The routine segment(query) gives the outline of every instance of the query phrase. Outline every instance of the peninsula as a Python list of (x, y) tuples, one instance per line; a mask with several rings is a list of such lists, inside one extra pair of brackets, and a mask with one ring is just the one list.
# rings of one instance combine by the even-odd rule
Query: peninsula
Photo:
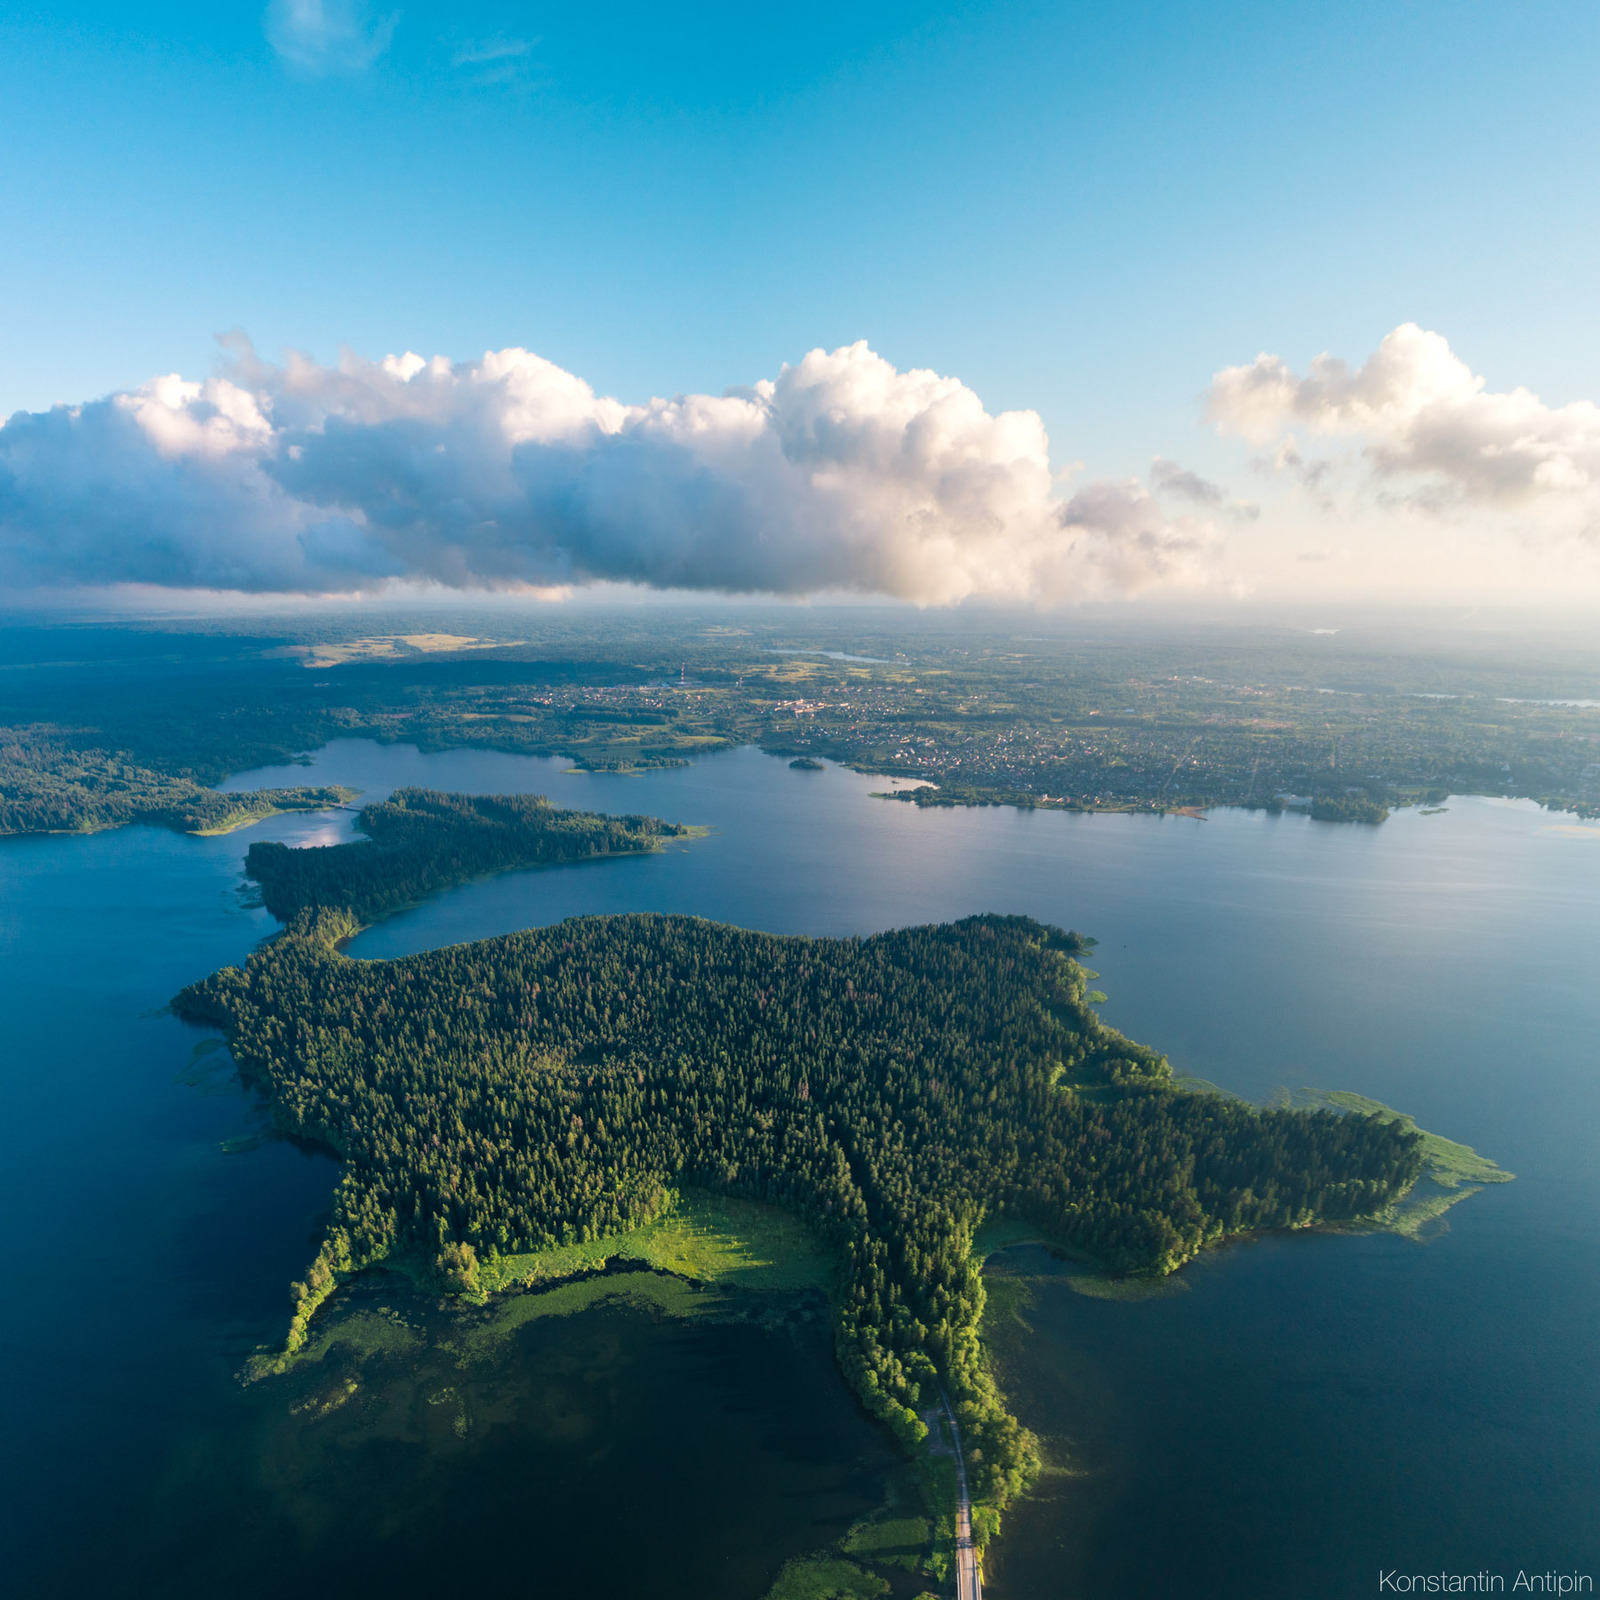
[(134, 824), (148, 824), (200, 835), (222, 834), (280, 813), (319, 810), (341, 806), (356, 798), (357, 790), (339, 786), (309, 786), (229, 792), (205, 786), (188, 774), (152, 770), (120, 752), (77, 748), (56, 734), (0, 728), (0, 835), (39, 833), (89, 833)]
[(1422, 1139), (1405, 1127), (1358, 1113), (1257, 1109), (1176, 1086), (1165, 1058), (1102, 1025), (1091, 1008), (1079, 937), (1020, 917), (989, 916), (853, 939), (779, 937), (677, 916), (600, 916), (392, 961), (350, 961), (336, 946), (358, 927), (350, 908), (305, 910), (241, 969), (227, 968), (176, 997), (179, 1014), (223, 1029), (243, 1076), (265, 1092), (280, 1131), (330, 1145), (345, 1161), (325, 1238), (296, 1297), (288, 1350), (302, 1346), (313, 1313), (342, 1277), (393, 1257), (421, 1258), (455, 1292), (477, 1295), (507, 1257), (593, 1241), (656, 1219), (680, 1184), (793, 1211), (836, 1253), (836, 1354), (860, 1400), (911, 1451), (921, 1450), (942, 1381), (967, 1446), (972, 1494), (987, 1528), (1039, 1465), (1033, 1439), (1006, 1410), (978, 1343), (984, 1290), (972, 1238), (984, 1221), (1010, 1217), (1112, 1271), (1163, 1275), (1229, 1234), (1351, 1221), (1383, 1211), (1418, 1178)]

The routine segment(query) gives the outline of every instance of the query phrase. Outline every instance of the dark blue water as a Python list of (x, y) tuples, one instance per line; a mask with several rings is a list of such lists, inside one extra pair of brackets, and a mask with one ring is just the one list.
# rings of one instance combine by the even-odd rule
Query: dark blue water
[[(1386, 1237), (1274, 1239), (1223, 1251), (1185, 1272), (1189, 1293), (1139, 1306), (1090, 1301), (1025, 1252), (1004, 1264), (1027, 1275), (1032, 1302), (998, 1348), (1014, 1403), (1062, 1468), (1010, 1521), (989, 1573), (996, 1600), (1154, 1595), (1335, 1597), (1375, 1591), (1379, 1569), (1472, 1571), (1594, 1567), (1600, 1268), (1595, 1263), (1600, 1014), (1600, 831), (1522, 804), (1458, 799), (1439, 817), (1402, 813), (1377, 830), (1226, 811), (1208, 821), (916, 808), (869, 797), (882, 782), (843, 772), (804, 773), (748, 750), (644, 776), (566, 775), (563, 762), (352, 743), (328, 746), (314, 766), (240, 775), (235, 785), (347, 781), (375, 796), (406, 782), (479, 791), (534, 788), (570, 805), (710, 824), (711, 836), (645, 859), (518, 875), (464, 887), (361, 936), (353, 953), (376, 958), (590, 912), (673, 909), (779, 931), (850, 933), (986, 910), (1027, 913), (1095, 935), (1107, 1020), (1170, 1053), (1176, 1067), (1256, 1096), (1279, 1084), (1353, 1088), (1399, 1106), (1520, 1174), (1451, 1211), (1449, 1232), (1425, 1247)], [(249, 1129), (249, 1108), (226, 1083), (176, 1084), (194, 1038), (168, 1019), (140, 1019), (182, 983), (243, 955), (271, 924), (237, 901), (238, 862), (252, 837), (342, 837), (349, 818), (277, 820), (218, 841), (141, 831), (0, 844), (0, 984), (13, 1045), (3, 1079), (9, 1373), (4, 1517), (26, 1531), (17, 1547), (65, 1593), (82, 1592), (85, 1541), (157, 1550), (136, 1515), (172, 1523), (174, 1495), (139, 1498), (140, 1475), (190, 1487), (202, 1507), (239, 1503), (256, 1462), (222, 1450), (195, 1489), (196, 1438), (261, 1437), (257, 1395), (228, 1381), (244, 1352), (280, 1330), (283, 1285), (303, 1265), (332, 1169), (281, 1145), (225, 1157), (217, 1141)], [(711, 1328), (699, 1378), (712, 1433), (748, 1403), (750, 1364), (811, 1405), (837, 1405), (838, 1474), (784, 1454), (782, 1422), (725, 1434), (740, 1481), (755, 1471), (800, 1508), (758, 1535), (774, 1552), (851, 1515), (872, 1477), (837, 1384), (795, 1341)], [(673, 1480), (671, 1438), (635, 1423), (612, 1436)], [(719, 1523), (713, 1494), (694, 1536), (719, 1550), (737, 1543), (749, 1509)], [(708, 1567), (698, 1592), (759, 1595), (758, 1562), (748, 1558), (717, 1586)], [(658, 1333), (642, 1323), (630, 1359), (646, 1388)], [(556, 1458), (530, 1437), (529, 1490)], [(445, 1462), (429, 1482), (444, 1497), (466, 1481)], [(648, 1592), (612, 1575), (593, 1594)]]

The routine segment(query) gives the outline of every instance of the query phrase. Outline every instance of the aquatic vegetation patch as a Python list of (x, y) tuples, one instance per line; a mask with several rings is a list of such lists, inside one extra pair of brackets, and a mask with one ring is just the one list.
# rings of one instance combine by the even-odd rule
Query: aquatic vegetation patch
[(1418, 1242), (1426, 1242), (1433, 1230), (1432, 1225), (1440, 1221), (1452, 1207), (1479, 1191), (1479, 1186), (1460, 1186), (1450, 1190), (1430, 1193), (1426, 1185), (1420, 1183), (1408, 1196), (1373, 1225)]
[(930, 1540), (932, 1528), (927, 1518), (919, 1516), (901, 1516), (879, 1521), (865, 1521), (854, 1526), (841, 1544), (845, 1554), (868, 1561), (914, 1570), (920, 1566)]
[(213, 1037), (199, 1040), (194, 1046), (188, 1061), (175, 1075), (174, 1082), (209, 1096), (235, 1092), (235, 1068), (224, 1039)]
[(984, 1282), (985, 1290), (985, 1304), (981, 1327), (986, 1340), (992, 1337), (995, 1331), (1003, 1325), (1011, 1325), (1025, 1332), (1032, 1331), (1023, 1313), (1033, 1297), (1023, 1277), (986, 1271)]
[(427, 1342), (424, 1333), (399, 1314), (385, 1307), (376, 1310), (363, 1308), (323, 1319), (305, 1345), (291, 1358), (283, 1353), (257, 1353), (247, 1364), (242, 1375), (246, 1383), (285, 1372), (291, 1364), (315, 1364), (337, 1350), (358, 1363), (377, 1355), (411, 1355), (421, 1350)]
[(256, 1131), (227, 1138), (221, 1141), (219, 1147), (226, 1154), (247, 1154), (266, 1145), (276, 1137), (269, 1129)]
[(1186, 1278), (1175, 1276), (1130, 1275), (1117, 1276), (1084, 1272), (1069, 1274), (1065, 1280), (1071, 1291), (1089, 1298), (1135, 1303), (1170, 1297), (1188, 1292), (1190, 1285)]
[(884, 1579), (844, 1559), (825, 1556), (795, 1560), (787, 1564), (768, 1594), (767, 1600), (876, 1600), (890, 1591), (890, 1584)]
[(353, 1377), (345, 1377), (328, 1388), (304, 1398), (290, 1406), (290, 1415), (304, 1417), (308, 1420), (317, 1420), (348, 1403), (360, 1391), (359, 1381)]
[(452, 1341), (464, 1360), (492, 1358), (524, 1325), (546, 1318), (573, 1316), (611, 1300), (671, 1317), (688, 1318), (728, 1314), (725, 1296), (703, 1291), (683, 1279), (651, 1271), (598, 1272), (574, 1278), (531, 1292), (512, 1292), (496, 1299), (486, 1315), (476, 1318), (460, 1317)]

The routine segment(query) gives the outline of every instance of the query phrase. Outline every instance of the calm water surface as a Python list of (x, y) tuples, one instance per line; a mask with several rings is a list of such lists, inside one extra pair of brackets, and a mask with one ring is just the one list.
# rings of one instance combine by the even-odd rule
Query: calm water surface
[[(1136, 1306), (1085, 1299), (1040, 1252), (1010, 1251), (995, 1270), (1024, 1278), (1028, 1303), (996, 1338), (1012, 1400), (1061, 1468), (1011, 1520), (989, 1575), (995, 1600), (1374, 1593), (1379, 1570), (1597, 1570), (1600, 1269), (1595, 1263), (1600, 1014), (1600, 830), (1517, 803), (1456, 799), (1442, 816), (1401, 813), (1378, 830), (1224, 811), (1208, 821), (916, 808), (869, 797), (883, 782), (844, 772), (802, 773), (750, 749), (640, 776), (567, 774), (566, 763), (467, 751), (433, 754), (354, 741), (329, 745), (312, 765), (239, 775), (231, 786), (346, 781), (375, 797), (405, 783), (468, 791), (543, 790), (560, 803), (711, 825), (712, 836), (644, 859), (508, 876), (456, 890), (362, 935), (353, 953), (382, 958), (594, 911), (680, 910), (780, 932), (855, 933), (983, 911), (1023, 912), (1095, 935), (1107, 1019), (1194, 1072), (1254, 1097), (1280, 1084), (1350, 1087), (1399, 1106), (1520, 1174), (1451, 1211), (1449, 1231), (1425, 1247), (1386, 1237), (1273, 1239), (1220, 1251), (1183, 1273), (1188, 1292)], [(281, 1335), (287, 1282), (306, 1264), (333, 1165), (279, 1143), (226, 1155), (220, 1141), (252, 1131), (252, 1112), (216, 1056), (189, 1061), (197, 1034), (154, 1012), (182, 984), (243, 956), (274, 924), (240, 899), (239, 865), (250, 840), (345, 838), (350, 816), (334, 812), (202, 841), (139, 828), (82, 839), (0, 840), (0, 984), (12, 1047), (1, 1075), (7, 1367), (3, 1504), (10, 1568), (24, 1594), (347, 1594), (377, 1579), (388, 1594), (428, 1593), (471, 1572), (485, 1591), (757, 1598), (784, 1557), (826, 1542), (874, 1504), (890, 1460), (837, 1381), (817, 1331), (666, 1319), (617, 1303), (538, 1326), (476, 1405), (488, 1422), (468, 1440), (427, 1435), (424, 1395), (407, 1425), (361, 1432), (346, 1415), (290, 1427), (283, 1394), (231, 1381), (249, 1350)]]

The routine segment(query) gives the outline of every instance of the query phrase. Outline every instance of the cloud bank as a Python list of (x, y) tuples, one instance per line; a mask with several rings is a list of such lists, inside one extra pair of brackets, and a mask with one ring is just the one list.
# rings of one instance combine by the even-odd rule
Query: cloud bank
[[(13, 415), (0, 429), (0, 586), (124, 584), (302, 594), (364, 592), (398, 580), (500, 590), (616, 582), (675, 589), (796, 596), (845, 591), (936, 604), (977, 597), (1049, 603), (1114, 595), (1194, 573), (1217, 536), (1213, 488), (1169, 462), (1158, 462), (1152, 490), (1135, 480), (1089, 484), (1063, 498), (1041, 418), (1029, 410), (992, 415), (960, 381), (924, 370), (899, 371), (862, 343), (809, 355), (751, 388), (624, 405), (539, 356), (512, 347), (464, 364), (412, 355), (323, 366), (301, 357), (269, 365), (239, 339), (218, 374), (200, 383), (170, 375), (83, 405)], [(1186, 508), (1169, 515), (1158, 496), (1169, 490)]]
[(1263, 354), (1251, 363), (1216, 373), (1208, 395), (1208, 415), (1219, 428), (1269, 451), (1268, 459), (1321, 492), (1332, 465), (1305, 457), (1298, 435), (1359, 441), (1362, 462), (1385, 497), (1435, 512), (1487, 510), (1513, 512), (1591, 536), (1600, 530), (1600, 407), (1586, 400), (1551, 408), (1524, 388), (1495, 393), (1454, 354), (1443, 337), (1408, 322), (1387, 335), (1371, 358), (1357, 370), (1326, 354), (1313, 361), (1306, 376), (1297, 376), (1279, 357)]

